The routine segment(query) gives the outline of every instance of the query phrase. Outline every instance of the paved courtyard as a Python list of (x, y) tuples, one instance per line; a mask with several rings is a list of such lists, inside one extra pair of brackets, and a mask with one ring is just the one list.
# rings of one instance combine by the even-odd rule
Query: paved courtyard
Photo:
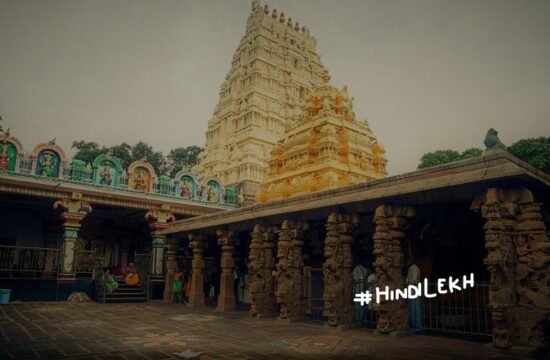
[(0, 306), (0, 359), (191, 359), (210, 360), (233, 359), (459, 359), (507, 359), (492, 352), (485, 352), (483, 344), (439, 337), (417, 336), (399, 339), (378, 335), (366, 330), (341, 331), (327, 328), (313, 322), (289, 323), (274, 319), (252, 319), (244, 311), (221, 313), (209, 308), (195, 309), (183, 305), (154, 302), (143, 304), (109, 304), (105, 305), (94, 303), (79, 304), (51, 303), (14, 303)]

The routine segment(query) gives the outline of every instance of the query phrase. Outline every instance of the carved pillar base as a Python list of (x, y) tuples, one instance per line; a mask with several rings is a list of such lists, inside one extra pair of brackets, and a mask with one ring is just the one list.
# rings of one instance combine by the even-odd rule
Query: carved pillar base
[(233, 275), (234, 265), (233, 252), (235, 241), (235, 234), (231, 231), (217, 230), (218, 241), (218, 245), (222, 247), (221, 264), (220, 292), (218, 297), (217, 310), (222, 311), (230, 311), (236, 309), (236, 298), (234, 292), (234, 273)]
[(205, 246), (206, 245), (201, 236), (191, 234), (189, 237), (189, 244), (193, 252), (191, 284), (191, 291), (189, 297), (189, 306), (200, 306), (204, 305), (205, 298), (204, 293), (204, 268), (205, 264), (203, 258), (203, 254)]
[[(375, 234), (373, 235), (374, 245), (374, 250), (373, 252), (376, 257), (374, 264), (377, 277), (377, 287), (384, 289), (387, 285), (390, 290), (399, 289), (403, 289), (405, 285), (405, 280), (403, 276), (404, 266), (404, 261), (403, 242), (408, 228), (409, 218), (415, 215), (414, 209), (407, 207), (396, 207), (383, 205), (378, 207), (375, 212), (374, 219), (376, 226)], [(375, 304), (374, 308), (378, 313), (378, 320), (377, 329), (379, 333), (386, 334), (396, 332), (400, 332), (409, 330), (408, 310), (404, 299), (393, 301), (384, 301), (379, 304)]]

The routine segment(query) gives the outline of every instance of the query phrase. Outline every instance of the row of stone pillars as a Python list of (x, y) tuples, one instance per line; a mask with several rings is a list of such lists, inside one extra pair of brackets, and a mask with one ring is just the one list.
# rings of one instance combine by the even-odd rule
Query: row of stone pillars
[[(550, 319), (550, 243), (539, 204), (535, 203), (532, 195), (526, 188), (511, 190), (490, 189), (472, 203), (472, 210), (480, 210), (485, 220), (487, 257), (485, 263), (491, 275), (489, 304), (493, 318), (493, 345), (500, 347), (509, 347), (513, 345), (527, 345), (541, 348), (545, 343), (544, 326)], [(273, 314), (279, 304), (279, 318), (292, 320), (304, 315), (304, 269), (302, 248), (309, 229), (307, 221), (286, 220), (279, 226), (257, 224), (253, 228), (249, 256), (249, 281), (247, 285), (252, 302), (250, 314), (259, 317)], [(324, 313), (330, 326), (346, 326), (354, 323), (353, 283), (352, 276), (353, 258), (351, 253), (352, 233), (358, 222), (357, 215), (334, 213), (327, 218), (323, 268), (324, 280)], [(373, 235), (377, 288), (405, 289), (405, 260), (404, 247), (410, 220), (415, 214), (414, 208), (383, 205), (377, 208), (374, 215), (376, 229)], [(217, 230), (218, 244), (222, 248), (221, 265), (221, 283), (217, 309), (222, 311), (235, 309), (233, 278), (235, 233), (227, 230)], [(380, 302), (373, 307), (378, 313), (377, 329), (381, 334), (409, 330), (408, 312), (405, 300)], [(204, 240), (196, 233), (188, 236), (194, 255), (191, 300), (191, 305), (201, 305), (205, 302), (202, 286), (204, 263), (202, 259)]]

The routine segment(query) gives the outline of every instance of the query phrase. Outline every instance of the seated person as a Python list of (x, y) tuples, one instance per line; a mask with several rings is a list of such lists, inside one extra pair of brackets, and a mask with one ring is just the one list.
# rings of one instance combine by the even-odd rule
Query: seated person
[(118, 288), (118, 282), (115, 280), (111, 274), (109, 269), (106, 269), (103, 276), (103, 283), (105, 287), (105, 290), (109, 293), (111, 293)]
[(133, 262), (130, 262), (127, 268), (126, 269), (124, 280), (127, 285), (134, 286), (139, 284), (139, 277), (136, 270)]
[(120, 266), (116, 266), (111, 269), (111, 274), (116, 277), (122, 276), (123, 275), (122, 270)]

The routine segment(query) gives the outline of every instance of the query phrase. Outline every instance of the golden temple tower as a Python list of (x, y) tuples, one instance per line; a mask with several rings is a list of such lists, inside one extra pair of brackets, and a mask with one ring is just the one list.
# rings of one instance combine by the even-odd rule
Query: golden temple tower
[(300, 94), (316, 85), (321, 83), (322, 64), (316, 49), (316, 39), (310, 35), (308, 30), (276, 10), (269, 11), (268, 6), (261, 7), (258, 0), (253, 0), (252, 11), (247, 21), (246, 32), (241, 40), (232, 60), (231, 67), (221, 87), (219, 101), (208, 124), (205, 149), (200, 155), (198, 164), (193, 170), (201, 179), (205, 180), (215, 177), (225, 186), (231, 186), (244, 193), (248, 200), (253, 200), (261, 182), (267, 173), (270, 154), (278, 140), (287, 128), (293, 127), (300, 115)]
[(258, 202), (276, 200), (362, 182), (386, 176), (386, 162), (384, 148), (378, 142), (365, 120), (357, 122), (353, 109), (352, 99), (348, 95), (346, 86), (341, 91), (329, 84), (330, 77), (326, 69), (323, 73), (323, 83), (310, 92), (304, 92), (302, 114), (295, 126), (286, 130), (283, 137), (273, 151), (269, 166), (269, 173), (263, 183), (257, 197)]

